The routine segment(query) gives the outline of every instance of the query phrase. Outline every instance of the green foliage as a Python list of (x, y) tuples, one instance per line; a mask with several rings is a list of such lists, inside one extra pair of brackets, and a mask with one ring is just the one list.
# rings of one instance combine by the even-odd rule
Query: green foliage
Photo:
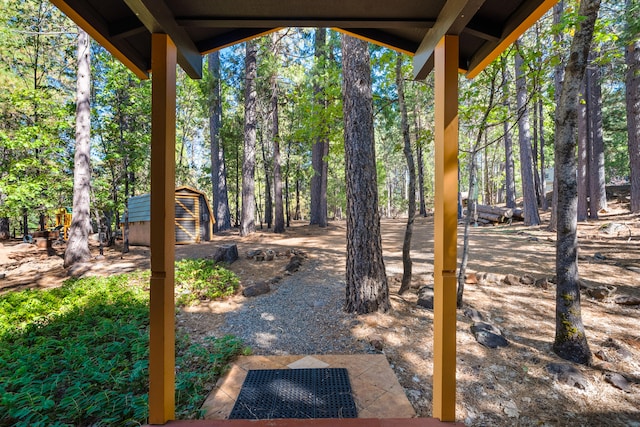
[[(143, 273), (99, 278), (90, 278), (67, 281), (63, 287), (51, 290), (28, 290), (0, 296), (0, 425), (31, 426), (72, 425), (105, 425), (116, 426), (139, 425), (147, 420), (148, 360), (149, 340), (148, 336), (149, 300)], [(240, 341), (232, 337), (212, 338), (201, 344), (190, 344), (186, 335), (177, 338), (177, 367), (176, 388), (177, 414), (182, 417), (196, 417), (206, 393), (231, 358), (243, 351)]]
[(176, 270), (175, 274), (176, 288), (176, 303), (179, 305), (189, 305), (197, 302), (201, 300), (212, 300), (232, 295), (235, 293), (239, 285), (239, 279), (233, 272), (218, 264), (211, 260), (205, 259), (184, 259), (176, 262)]

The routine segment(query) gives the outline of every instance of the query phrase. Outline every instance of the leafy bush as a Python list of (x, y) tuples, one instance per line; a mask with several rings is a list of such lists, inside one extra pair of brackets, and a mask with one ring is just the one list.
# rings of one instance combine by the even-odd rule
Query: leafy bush
[[(139, 425), (147, 420), (148, 362), (148, 322), (149, 316), (147, 282), (142, 274), (89, 278), (69, 281), (61, 288), (44, 291), (28, 290), (0, 296), (0, 425), (32, 426), (77, 425)], [(202, 344), (190, 344), (186, 336), (178, 336), (177, 343), (176, 405), (178, 417), (195, 417), (208, 389), (231, 358), (242, 351), (241, 343), (233, 337), (209, 340)]]
[(175, 280), (176, 294), (176, 305), (189, 305), (204, 300), (213, 300), (232, 295), (237, 291), (239, 284), (239, 280), (235, 273), (216, 263), (212, 260), (204, 259), (185, 259), (176, 262)]

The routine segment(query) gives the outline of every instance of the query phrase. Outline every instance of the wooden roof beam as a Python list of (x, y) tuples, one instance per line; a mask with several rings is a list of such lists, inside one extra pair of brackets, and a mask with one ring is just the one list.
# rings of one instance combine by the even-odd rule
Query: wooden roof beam
[(346, 28), (342, 27), (338, 28), (334, 27), (333, 30), (364, 40), (376, 45), (383, 46), (396, 51), (412, 56), (414, 54), (417, 44), (406, 39), (376, 29), (362, 28)]
[(505, 24), (503, 28), (501, 41), (489, 42), (482, 46), (470, 60), (467, 75), (468, 78), (473, 78), (479, 74), (483, 69), (495, 59), (510, 45), (514, 42), (529, 28), (559, 1), (557, 0), (547, 0), (536, 6), (529, 2), (524, 2), (520, 8), (513, 14)]
[(197, 48), (184, 29), (177, 24), (171, 11), (163, 0), (124, 0), (127, 5), (144, 25), (151, 34), (158, 33), (167, 34), (175, 44), (177, 48), (178, 63), (191, 78), (202, 78), (202, 57), (200, 52)]
[(424, 38), (415, 54), (413, 62), (414, 74), (414, 78), (419, 79), (425, 79), (433, 67), (433, 61), (432, 56), (435, 48), (444, 35), (459, 35), (485, 1), (486, 0), (450, 0), (445, 3), (434, 25)]
[(265, 35), (269, 34), (280, 29), (282, 27), (278, 27), (274, 28), (256, 28), (248, 29), (242, 28), (233, 30), (213, 38), (199, 42), (197, 47), (203, 55), (240, 43)]
[(257, 18), (198, 18), (178, 17), (176, 20), (177, 24), (184, 27), (199, 28), (252, 28), (311, 27), (370, 28), (405, 28), (409, 27), (422, 28), (430, 28), (434, 25), (434, 21), (400, 19), (361, 19), (357, 18), (335, 19), (282, 18), (263, 19)]
[[(72, 6), (68, 0), (50, 0), (56, 7), (79, 26), (85, 30), (88, 34), (132, 71), (139, 78), (144, 80), (148, 78), (148, 70), (151, 64), (143, 58), (137, 51), (129, 46), (115, 45), (109, 38), (109, 31), (107, 23), (86, 3), (82, 2)], [(89, 21), (88, 17), (94, 17), (92, 22)]]

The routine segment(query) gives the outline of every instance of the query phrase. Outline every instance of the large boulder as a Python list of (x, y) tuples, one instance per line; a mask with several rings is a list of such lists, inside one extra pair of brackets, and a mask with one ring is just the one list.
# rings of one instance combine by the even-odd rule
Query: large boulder
[(508, 341), (502, 336), (502, 331), (494, 325), (484, 322), (476, 322), (471, 326), (471, 330), (477, 341), (482, 345), (489, 348), (505, 347), (509, 345)]

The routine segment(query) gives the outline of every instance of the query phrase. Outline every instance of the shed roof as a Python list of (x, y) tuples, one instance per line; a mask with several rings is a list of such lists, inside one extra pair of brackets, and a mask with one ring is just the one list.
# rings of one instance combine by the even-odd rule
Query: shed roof
[(459, 68), (473, 77), (557, 2), (556, 0), (275, 0), (83, 0), (50, 0), (140, 77), (146, 77), (151, 67), (151, 32), (168, 34), (178, 48), (178, 62), (191, 77), (198, 78), (202, 73), (202, 55), (210, 52), (284, 27), (331, 27), (388, 47), (414, 55), (414, 72), (417, 78), (424, 78), (433, 67), (432, 54), (436, 44), (444, 35), (458, 35), (460, 40), (459, 57)]

